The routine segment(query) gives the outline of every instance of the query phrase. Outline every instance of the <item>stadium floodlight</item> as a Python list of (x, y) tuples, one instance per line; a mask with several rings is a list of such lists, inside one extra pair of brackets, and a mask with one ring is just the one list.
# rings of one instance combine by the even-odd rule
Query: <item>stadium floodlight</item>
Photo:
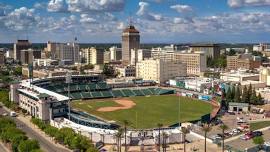
[(66, 82), (68, 85), (68, 114), (69, 112), (68, 117), (70, 121), (70, 113), (71, 109), (70, 104), (70, 84), (72, 81), (72, 74), (69, 72), (67, 72), (66, 77)]

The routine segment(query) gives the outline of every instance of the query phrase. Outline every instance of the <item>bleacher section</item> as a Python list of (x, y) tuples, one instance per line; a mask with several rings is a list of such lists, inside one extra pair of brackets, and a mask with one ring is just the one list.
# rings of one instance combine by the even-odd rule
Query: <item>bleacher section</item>
[[(176, 91), (170, 89), (154, 88), (142, 88), (126, 89), (128, 88), (122, 89), (113, 90), (104, 82), (97, 82), (99, 83), (79, 84), (70, 84), (69, 89), (70, 87), (70, 97), (74, 100), (83, 99), (87, 99), (108, 98), (127, 97), (140, 96), (157, 95), (174, 94), (175, 92)], [(61, 84), (63, 85), (57, 84), (52, 84), (50, 85), (45, 87), (46, 89), (68, 96), (68, 85), (66, 84)]]

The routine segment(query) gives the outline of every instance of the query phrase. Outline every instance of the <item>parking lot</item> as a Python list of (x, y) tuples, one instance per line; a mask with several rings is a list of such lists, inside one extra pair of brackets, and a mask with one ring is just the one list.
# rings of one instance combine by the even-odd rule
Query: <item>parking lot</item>
[[(229, 147), (233, 147), (235, 149), (241, 150), (245, 150), (246, 148), (250, 148), (256, 146), (253, 142), (253, 140), (252, 139), (248, 140), (243, 140), (239, 138), (236, 139), (225, 143), (225, 144), (231, 146)], [(263, 131), (263, 135), (264, 139), (266, 142), (270, 141), (270, 131), (268, 128), (267, 130)]]

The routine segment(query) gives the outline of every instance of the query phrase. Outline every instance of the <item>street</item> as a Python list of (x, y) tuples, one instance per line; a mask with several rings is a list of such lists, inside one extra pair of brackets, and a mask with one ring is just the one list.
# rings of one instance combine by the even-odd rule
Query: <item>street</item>
[[(28, 137), (34, 139), (38, 140), (39, 143), (42, 150), (46, 152), (70, 152), (71, 150), (57, 146), (56, 145), (53, 141), (47, 139), (43, 136), (41, 135), (41, 131), (40, 133), (30, 127), (29, 128), (29, 124), (27, 124), (16, 117), (12, 117), (12, 118), (15, 122), (18, 128), (25, 132)], [(2, 108), (0, 108), (0, 114), (7, 113), (9, 114), (10, 113), (6, 110)], [(1, 148), (1, 144), (0, 147), (0, 151), (2, 152)]]

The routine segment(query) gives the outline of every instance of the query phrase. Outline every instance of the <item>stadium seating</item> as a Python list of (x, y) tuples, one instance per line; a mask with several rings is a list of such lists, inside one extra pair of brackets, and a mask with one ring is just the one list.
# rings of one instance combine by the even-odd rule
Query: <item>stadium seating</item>
[[(99, 82), (97, 83), (77, 84), (70, 84), (70, 97), (75, 100), (80, 99), (90, 99), (101, 98), (122, 97), (145, 96), (150, 95), (156, 95), (171, 94), (175, 93), (175, 91), (170, 89), (164, 89), (155, 87), (151, 88), (135, 88), (129, 89), (129, 88), (113, 90), (110, 87), (106, 82)], [(46, 89), (57, 92), (66, 96), (68, 96), (68, 85), (65, 83), (61, 84), (51, 84), (45, 87)]]
[(93, 98), (90, 92), (82, 92), (81, 94), (84, 100), (85, 99), (89, 99)]
[(106, 98), (113, 97), (112, 93), (109, 91), (100, 91), (103, 97)]
[(96, 92), (91, 92), (91, 93), (94, 99), (95, 98), (102, 98), (103, 96), (100, 91), (94, 91)]
[(141, 91), (146, 95), (153, 95), (153, 93), (148, 89), (142, 89)]
[(120, 91), (122, 90), (112, 90), (113, 97), (124, 97), (124, 94)]
[(144, 96), (144, 93), (142, 92), (140, 91), (142, 90), (132, 90), (136, 96)]
[(82, 98), (81, 93), (77, 92), (78, 93), (72, 93), (70, 94), (72, 98), (72, 99), (77, 100)]
[(121, 91), (124, 93), (125, 97), (137, 96), (129, 89), (122, 89)]

